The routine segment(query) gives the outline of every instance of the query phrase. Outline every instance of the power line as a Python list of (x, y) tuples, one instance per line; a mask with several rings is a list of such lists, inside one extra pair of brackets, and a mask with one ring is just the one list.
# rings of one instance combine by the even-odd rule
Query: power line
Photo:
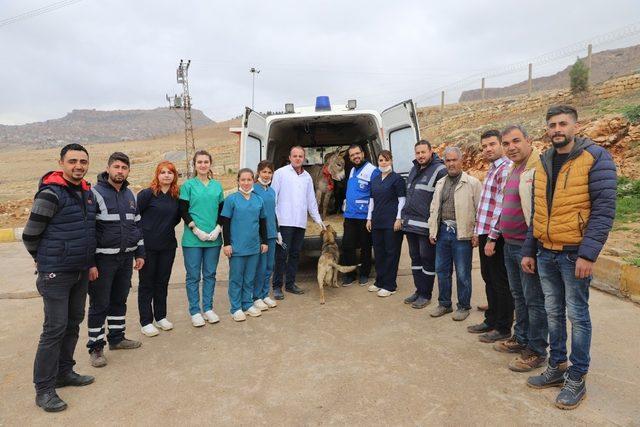
[(0, 27), (2, 27), (27, 19), (31, 18), (63, 8), (82, 1), (83, 0), (63, 0), (35, 9), (22, 13), (12, 17), (0, 20)]

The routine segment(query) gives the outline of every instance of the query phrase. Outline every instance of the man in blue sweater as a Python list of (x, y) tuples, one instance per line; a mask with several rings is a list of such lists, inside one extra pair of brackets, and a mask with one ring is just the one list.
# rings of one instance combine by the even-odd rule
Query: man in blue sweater
[(28, 221), (23, 232), (22, 239), (26, 248), (36, 263), (37, 275), (36, 286), (43, 299), (45, 319), (34, 362), (34, 382), (36, 390), (36, 404), (48, 412), (58, 412), (66, 409), (67, 405), (57, 394), (55, 389), (67, 386), (84, 386), (94, 382), (94, 376), (80, 375), (72, 370), (75, 363), (73, 356), (78, 338), (80, 324), (84, 317), (85, 304), (89, 279), (89, 268), (94, 266), (96, 205), (89, 184), (83, 179), (89, 168), (89, 158), (86, 149), (78, 144), (70, 144), (61, 149), (59, 164), (62, 170), (45, 174), (41, 180), (36, 194)]
[(96, 228), (97, 247), (95, 257), (96, 265), (91, 271), (95, 278), (89, 285), (88, 346), (92, 367), (104, 367), (107, 363), (103, 350), (105, 343), (105, 320), (108, 327), (107, 338), (110, 350), (133, 349), (141, 346), (141, 342), (125, 338), (126, 301), (131, 287), (132, 268), (139, 271), (144, 265), (144, 247), (139, 212), (135, 195), (128, 187), (128, 178), (130, 163), (128, 156), (120, 152), (115, 152), (109, 157), (107, 170), (98, 176), (98, 183), (92, 190), (97, 203)]

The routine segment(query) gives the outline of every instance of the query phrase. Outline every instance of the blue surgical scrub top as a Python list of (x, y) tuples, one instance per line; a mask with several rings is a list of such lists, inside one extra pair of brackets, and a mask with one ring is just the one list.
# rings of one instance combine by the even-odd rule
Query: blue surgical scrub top
[(272, 239), (277, 238), (277, 234), (276, 205), (276, 193), (270, 186), (264, 187), (258, 183), (254, 183), (254, 192), (258, 194), (263, 199), (266, 217), (267, 235), (267, 239)]
[(374, 204), (371, 221), (373, 229), (392, 229), (398, 213), (398, 197), (406, 197), (406, 184), (404, 178), (395, 172), (391, 172), (383, 181), (381, 173), (374, 177), (371, 182), (371, 198), (373, 198)]
[(230, 218), (230, 228), (231, 244), (233, 252), (233, 256), (245, 256), (259, 254), (261, 241), (259, 230), (259, 220), (266, 217), (263, 199), (254, 192), (252, 192), (248, 200), (239, 192), (232, 194), (225, 199), (221, 215)]

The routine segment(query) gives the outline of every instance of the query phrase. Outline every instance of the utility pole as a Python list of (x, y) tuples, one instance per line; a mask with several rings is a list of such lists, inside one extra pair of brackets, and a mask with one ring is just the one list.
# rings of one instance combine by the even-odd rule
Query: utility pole
[(185, 147), (187, 174), (188, 178), (195, 176), (195, 172), (193, 162), (193, 157), (195, 154), (195, 143), (192, 120), (191, 107), (191, 100), (189, 92), (188, 73), (190, 64), (190, 60), (183, 60), (181, 59), (176, 72), (177, 83), (182, 85), (183, 91), (182, 96), (174, 95), (173, 97), (165, 96), (170, 105), (170, 109), (180, 109), (184, 111), (185, 137)]
[(592, 44), (588, 44), (587, 61), (587, 67), (589, 71), (591, 71), (592, 63)]
[(485, 80), (484, 76), (481, 80), (481, 99), (484, 100), (485, 100)]
[(529, 63), (528, 66), (528, 96), (531, 96), (532, 94), (532, 63)]
[(254, 67), (251, 67), (249, 71), (252, 75), (252, 110), (254, 110), (254, 106), (255, 84), (255, 80), (256, 74), (260, 74), (260, 70)]

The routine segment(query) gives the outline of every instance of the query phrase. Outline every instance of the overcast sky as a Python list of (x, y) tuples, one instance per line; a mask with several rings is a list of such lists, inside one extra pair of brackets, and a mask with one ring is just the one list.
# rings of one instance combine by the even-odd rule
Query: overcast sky
[[(84, 0), (55, 11), (0, 27), (0, 49), (2, 53), (0, 117), (1, 124), (18, 124), (61, 117), (74, 108), (108, 109), (153, 108), (166, 105), (164, 95), (181, 91), (175, 81), (175, 69), (180, 58), (191, 58), (190, 83), (193, 104), (214, 120), (223, 120), (242, 113), (245, 105), (251, 105), (251, 65), (260, 69), (255, 88), (255, 110), (282, 110), (285, 101), (301, 105), (313, 104), (316, 95), (328, 95), (335, 104), (355, 97), (362, 107), (382, 108), (408, 98), (415, 98), (420, 105), (438, 104), (440, 87), (487, 70), (497, 70), (640, 21), (639, 0), (540, 0), (533, 2), (489, 0), (461, 1), (346, 0), (326, 1), (240, 1)], [(55, 0), (0, 0), (0, 20), (50, 4)], [(534, 76), (554, 73), (575, 59), (571, 57), (534, 68)], [(487, 86), (498, 86), (526, 79), (526, 71), (487, 80)], [(615, 42), (596, 44), (595, 51), (640, 43), (638, 35)], [(446, 102), (455, 102), (461, 90), (479, 86), (480, 79), (449, 89)]]

